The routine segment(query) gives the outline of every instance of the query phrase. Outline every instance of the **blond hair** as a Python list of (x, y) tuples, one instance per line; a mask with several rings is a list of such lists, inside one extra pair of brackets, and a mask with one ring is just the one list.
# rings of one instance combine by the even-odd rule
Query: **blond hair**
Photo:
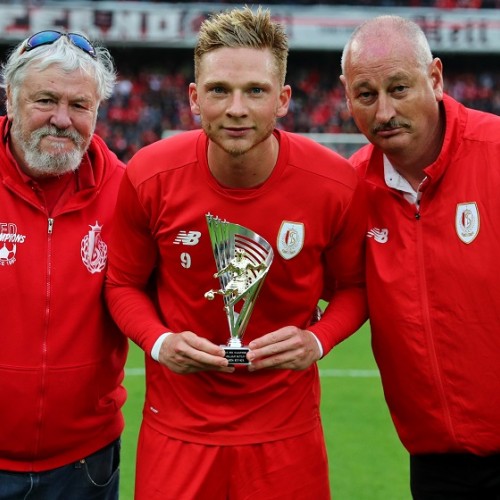
[(195, 48), (194, 53), (195, 78), (198, 78), (201, 60), (204, 54), (217, 49), (226, 47), (233, 48), (238, 48), (242, 47), (260, 49), (270, 49), (274, 57), (277, 74), (282, 85), (284, 84), (286, 75), (288, 51), (288, 39), (284, 29), (280, 24), (272, 21), (269, 10), (263, 10), (260, 6), (255, 13), (247, 6), (246, 6), (219, 13), (213, 15), (202, 23)]

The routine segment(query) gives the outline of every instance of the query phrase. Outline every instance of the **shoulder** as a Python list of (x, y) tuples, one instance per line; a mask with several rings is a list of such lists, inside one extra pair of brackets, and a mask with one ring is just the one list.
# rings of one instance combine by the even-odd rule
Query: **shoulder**
[(137, 184), (157, 175), (165, 172), (174, 170), (193, 163), (197, 162), (197, 150), (199, 142), (204, 139), (205, 135), (201, 130), (195, 130), (193, 131), (183, 132), (158, 141), (142, 148), (132, 157), (127, 166), (127, 174), (133, 183)]
[(349, 159), (352, 165), (360, 177), (365, 177), (368, 167), (374, 151), (373, 145), (367, 144), (356, 151)]
[(494, 143), (500, 143), (500, 116), (487, 112), (469, 108), (465, 106), (446, 94), (443, 99), (447, 120), (447, 127), (453, 130), (457, 130), (456, 134), (451, 134), (454, 139), (462, 135), (467, 140)]
[(109, 181), (119, 182), (124, 174), (126, 166), (108, 146), (102, 138), (99, 135), (95, 134), (93, 136), (87, 152), (89, 156), (90, 164), (97, 182), (100, 183), (101, 181), (109, 184)]
[(468, 116), (465, 132), (467, 136), (473, 139), (484, 140), (490, 142), (495, 142), (500, 143), (500, 117), (496, 115), (474, 109), (466, 108)]
[(289, 164), (293, 167), (306, 170), (313, 175), (318, 177), (320, 181), (329, 179), (333, 181), (351, 186), (355, 185), (357, 181), (357, 176), (349, 160), (343, 157), (338, 153), (327, 147), (307, 137), (295, 133), (281, 132), (284, 142), (288, 143), (289, 151)]

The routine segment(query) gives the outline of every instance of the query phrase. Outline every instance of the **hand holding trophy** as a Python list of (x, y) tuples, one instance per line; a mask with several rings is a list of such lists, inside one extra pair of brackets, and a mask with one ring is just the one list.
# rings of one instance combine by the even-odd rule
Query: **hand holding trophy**
[(209, 300), (213, 300), (216, 295), (222, 295), (229, 326), (230, 336), (227, 345), (223, 346), (230, 364), (249, 364), (246, 355), (250, 348), (242, 345), (242, 338), (248, 323), (259, 292), (272, 262), (274, 253), (270, 244), (263, 238), (249, 229), (239, 225), (224, 221), (207, 213), (206, 217), (217, 270), (213, 278), (219, 278), (221, 289), (213, 289), (206, 292), (205, 297)]

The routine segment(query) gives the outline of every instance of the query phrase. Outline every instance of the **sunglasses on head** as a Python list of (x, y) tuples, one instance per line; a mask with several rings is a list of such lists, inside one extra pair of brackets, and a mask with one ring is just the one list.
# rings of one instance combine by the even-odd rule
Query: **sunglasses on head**
[(96, 57), (96, 52), (90, 41), (82, 35), (74, 33), (63, 33), (53, 30), (45, 30), (32, 35), (26, 42), (21, 53), (28, 52), (40, 46), (53, 44), (63, 36), (67, 37), (74, 45), (95, 59)]

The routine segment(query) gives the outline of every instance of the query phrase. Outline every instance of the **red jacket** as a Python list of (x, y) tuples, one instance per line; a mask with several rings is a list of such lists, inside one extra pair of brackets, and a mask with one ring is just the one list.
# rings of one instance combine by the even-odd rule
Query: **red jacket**
[(482, 455), (500, 453), (500, 117), (468, 109), (446, 95), (443, 104), (446, 117), (446, 131), (442, 150), (436, 161), (424, 170), (428, 178), (422, 188), (420, 209), (406, 201), (401, 193), (387, 187), (384, 182), (382, 153), (371, 145), (366, 146), (351, 158), (368, 185), (370, 210), (367, 244), (367, 282), (374, 353), (380, 370), (386, 399), (400, 439), (411, 454), (451, 452), (469, 452)]
[(1, 312), (0, 349), (0, 469), (16, 471), (42, 471), (71, 463), (99, 449), (119, 437), (124, 426), (120, 409), (125, 399), (125, 389), (121, 386), (127, 343), (107, 314), (101, 295), (107, 254), (107, 242), (118, 186), (125, 168), (99, 137), (95, 136), (78, 172), (79, 189), (50, 218), (31, 186), (23, 180), (6, 146), (7, 122), (5, 117), (0, 120), (2, 136), (0, 147), (0, 303)]

